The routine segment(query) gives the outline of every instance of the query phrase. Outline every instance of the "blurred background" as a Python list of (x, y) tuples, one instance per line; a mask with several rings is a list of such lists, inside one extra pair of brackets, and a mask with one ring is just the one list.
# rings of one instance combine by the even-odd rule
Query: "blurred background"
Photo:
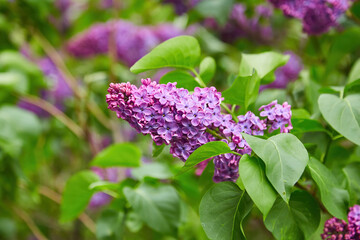
[[(315, 117), (320, 115), (317, 105), (318, 89), (343, 85), (353, 64), (360, 55), (360, 3), (351, 1), (352, 7), (336, 15), (336, 24), (327, 22), (317, 29), (308, 28), (311, 20), (286, 17), (273, 1), (249, 0), (242, 1), (228, 0), (30, 0), (0, 0), (0, 239), (180, 239), (206, 239), (199, 220), (198, 207), (202, 194), (213, 184), (210, 167), (202, 176), (202, 168), (173, 180), (172, 176), (183, 164), (180, 160), (173, 158), (167, 148), (155, 158), (150, 137), (140, 135), (125, 122), (116, 118), (107, 108), (105, 97), (110, 82), (130, 82), (138, 86), (141, 78), (149, 77), (158, 82), (170, 69), (163, 69), (135, 75), (128, 70), (134, 63), (161, 42), (176, 36), (192, 35), (200, 41), (203, 56), (213, 56), (217, 65), (216, 73), (209, 85), (216, 86), (219, 91), (226, 89), (237, 74), (242, 53), (258, 53), (270, 50), (290, 55), (289, 63), (275, 71), (276, 79), (269, 85), (263, 85), (254, 109), (275, 99), (280, 102), (287, 101), (295, 108), (305, 108)], [(145, 224), (131, 208), (125, 206), (121, 199), (113, 199), (109, 194), (100, 192), (93, 195), (85, 211), (76, 220), (69, 222), (59, 221), (61, 201), (66, 182), (74, 174), (83, 169), (92, 171), (101, 179), (116, 183), (125, 179), (134, 185), (142, 181), (159, 181), (175, 188), (181, 199), (181, 219), (176, 236), (169, 236), (155, 231)], [(143, 165), (138, 169), (112, 168), (101, 169), (89, 166), (89, 162), (106, 147), (118, 142), (133, 142), (141, 149)], [(249, 239), (272, 239), (271, 235), (263, 225), (261, 214), (255, 208), (252, 219), (246, 219), (246, 231)], [(329, 150), (336, 152), (330, 162), (336, 164), (335, 159), (350, 154), (345, 146), (336, 146)], [(117, 212), (127, 209), (126, 217), (119, 224)], [(326, 136), (318, 133), (317, 138), (320, 143)], [(321, 147), (314, 150), (321, 154)], [(120, 236), (115, 229), (122, 229)]]

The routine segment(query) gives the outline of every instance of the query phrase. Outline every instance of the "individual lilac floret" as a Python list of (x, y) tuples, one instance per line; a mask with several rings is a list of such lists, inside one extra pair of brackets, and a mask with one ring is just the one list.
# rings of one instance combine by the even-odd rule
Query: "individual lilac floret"
[(265, 115), (266, 119), (262, 120), (251, 112), (238, 117), (238, 122), (234, 122), (231, 115), (222, 115), (220, 106), (222, 99), (221, 94), (214, 87), (202, 88), (196, 87), (191, 95), (188, 90), (181, 88), (176, 88), (176, 83), (159, 84), (148, 79), (142, 79), (142, 84), (139, 88), (129, 83), (110, 84), (106, 98), (109, 109), (116, 112), (118, 117), (128, 121), (131, 126), (144, 135), (149, 134), (157, 145), (163, 144), (170, 145), (170, 154), (184, 161), (199, 147), (207, 142), (220, 140), (226, 142), (232, 151), (236, 152), (240, 155), (230, 154), (224, 154), (213, 158), (215, 166), (214, 177), (214, 182), (227, 181), (235, 181), (238, 177), (238, 164), (242, 154), (251, 154), (251, 149), (242, 136), (243, 132), (253, 135), (262, 135), (268, 124), (274, 130), (280, 127), (282, 132), (289, 132), (291, 115), (290, 106), (285, 103), (281, 105), (275, 103), (264, 107), (267, 112), (272, 113)]
[(271, 83), (266, 85), (262, 85), (259, 90), (262, 90), (270, 88), (277, 88), (281, 89), (286, 88), (289, 83), (297, 79), (300, 73), (303, 68), (303, 65), (301, 59), (294, 53), (290, 51), (288, 51), (283, 54), (289, 55), (290, 57), (287, 63), (283, 66), (278, 68), (275, 72), (275, 78), (274, 82)]
[(259, 109), (261, 118), (262, 117), (267, 117), (266, 121), (266, 125), (270, 126), (269, 127), (269, 132), (279, 129), (281, 133), (287, 133), (293, 128), (291, 122), (291, 106), (286, 102), (285, 101), (282, 105), (278, 104), (277, 105), (277, 100), (274, 101), (267, 105), (261, 106)]
[(116, 21), (111, 21), (104, 23), (95, 24), (83, 33), (81, 33), (70, 40), (67, 45), (67, 50), (74, 56), (78, 58), (86, 58), (101, 54), (107, 54), (111, 47), (109, 45), (113, 41), (115, 45), (116, 54), (118, 59), (130, 67), (132, 65), (138, 60), (150, 51), (154, 47), (162, 42), (171, 38), (186, 33), (170, 24), (166, 24), (155, 26), (137, 26), (130, 22), (119, 20)]
[[(116, 168), (110, 168), (102, 169), (104, 168), (93, 167), (92, 170), (95, 173), (99, 176), (101, 180), (103, 180), (111, 182), (117, 182), (118, 180), (118, 169)], [(93, 195), (90, 201), (89, 206), (89, 207), (93, 209), (98, 208), (107, 204), (112, 200), (111, 196), (103, 192), (98, 192)]]
[(268, 0), (276, 7), (282, 10), (285, 16), (297, 18), (302, 20), (303, 24), (303, 29), (305, 33), (312, 35), (321, 34), (328, 31), (332, 27), (337, 25), (337, 20), (350, 6), (351, 0), (294, 0), (290, 1), (282, 0)]

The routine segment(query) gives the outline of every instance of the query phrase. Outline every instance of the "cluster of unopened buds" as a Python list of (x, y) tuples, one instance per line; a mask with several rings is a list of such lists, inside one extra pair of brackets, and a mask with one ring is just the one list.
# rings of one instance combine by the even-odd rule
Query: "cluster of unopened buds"
[[(265, 130), (272, 131), (278, 129), (285, 133), (292, 129), (291, 120), (291, 107), (286, 102), (281, 105), (274, 101), (268, 105), (262, 106), (260, 116), (266, 119), (261, 119), (250, 111), (235, 118), (229, 114), (222, 114), (220, 104), (223, 99), (220, 93), (214, 87), (202, 88), (196, 87), (191, 95), (187, 89), (176, 88), (176, 83), (159, 84), (148, 79), (142, 79), (142, 84), (139, 88), (129, 83), (111, 83), (106, 98), (109, 109), (116, 112), (118, 117), (128, 121), (133, 128), (145, 135), (149, 134), (157, 145), (165, 144), (170, 145), (170, 151), (172, 155), (184, 161), (200, 146), (211, 141), (223, 141), (227, 143), (231, 150), (241, 154), (251, 154), (251, 149), (240, 133), (255, 135), (263, 135)], [(223, 154), (213, 158), (215, 169), (213, 180), (217, 182), (224, 181), (235, 181), (238, 177), (238, 164), (241, 156), (233, 154)]]
[(360, 206), (358, 205), (354, 205), (356, 206), (350, 207), (350, 210), (348, 214), (348, 223), (345, 221), (340, 219), (334, 218), (329, 219), (325, 223), (324, 229), (324, 233), (321, 235), (322, 239), (341, 240), (356, 240), (360, 239)]

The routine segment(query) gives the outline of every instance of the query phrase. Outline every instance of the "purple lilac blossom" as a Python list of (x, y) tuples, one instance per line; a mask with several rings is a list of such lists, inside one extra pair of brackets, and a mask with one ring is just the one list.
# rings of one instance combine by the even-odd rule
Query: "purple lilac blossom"
[[(99, 176), (101, 180), (105, 180), (111, 182), (117, 182), (118, 180), (118, 169), (116, 168), (108, 168), (104, 169), (102, 168), (94, 167), (93, 166), (92, 171)], [(89, 207), (93, 209), (98, 208), (109, 203), (112, 199), (112, 197), (107, 194), (103, 192), (98, 192), (93, 195), (90, 201), (89, 206)]]
[(176, 36), (177, 36), (187, 33), (170, 24), (164, 24), (156, 26), (137, 26), (129, 22), (121, 20), (116, 21), (111, 21), (104, 23), (95, 24), (83, 33), (81, 33), (70, 40), (67, 45), (67, 50), (74, 56), (78, 58), (86, 58), (101, 54), (106, 54), (109, 50), (109, 42), (113, 33), (113, 35), (116, 47), (117, 58), (129, 66), (133, 65), (138, 60), (147, 53), (154, 47), (164, 41)]
[(273, 14), (272, 8), (266, 5), (260, 5), (256, 6), (253, 16), (250, 19), (245, 13), (247, 9), (245, 5), (239, 3), (234, 5), (227, 23), (223, 26), (221, 26), (217, 23), (215, 19), (210, 18), (205, 20), (204, 24), (207, 27), (214, 30), (220, 34), (220, 38), (225, 41), (231, 43), (241, 38), (246, 38), (254, 40), (258, 42), (265, 43), (270, 42), (273, 38), (273, 34), (272, 29), (270, 24), (270, 20)]
[(300, 58), (294, 53), (290, 51), (286, 51), (288, 52), (283, 53), (290, 56), (289, 60), (286, 65), (283, 66), (278, 68), (275, 72), (275, 81), (269, 84), (261, 86), (260, 89), (261, 90), (269, 88), (286, 88), (289, 82), (293, 81), (297, 79), (298, 79), (299, 74), (303, 68), (303, 65)]
[[(195, 87), (193, 94), (189, 94), (188, 90), (181, 88), (176, 88), (176, 83), (159, 84), (148, 79), (141, 79), (142, 84), (139, 88), (129, 83), (111, 83), (106, 98), (109, 109), (116, 112), (118, 117), (128, 121), (131, 126), (144, 135), (149, 134), (157, 145), (165, 144), (170, 145), (170, 152), (173, 156), (185, 161), (193, 151), (207, 142), (219, 140), (226, 142), (232, 150), (242, 155), (251, 153), (251, 149), (240, 133), (244, 132), (253, 135), (263, 135), (268, 126), (270, 132), (278, 129), (282, 132), (288, 132), (291, 128), (291, 109), (287, 102), (280, 106), (276, 101), (259, 109), (265, 109), (259, 115), (267, 117), (262, 120), (250, 111), (238, 118), (238, 122), (234, 122), (231, 115), (223, 115), (220, 110), (220, 104), (223, 99), (214, 87), (204, 88)], [(229, 154), (223, 154), (213, 158), (215, 168), (213, 180), (217, 182), (224, 181), (236, 181), (239, 175), (238, 171), (239, 155)], [(206, 131), (208, 129), (218, 132), (222, 139), (218, 139)]]
[(307, 0), (293, 0), (289, 1), (285, 0), (269, 0), (275, 7), (281, 9), (286, 17), (293, 17), (302, 20), (303, 24), (303, 31), (310, 35), (314, 35), (321, 34), (326, 32), (332, 27), (337, 25), (337, 20), (350, 6), (351, 0), (315, 0), (311, 1)]
[(360, 206), (358, 205), (354, 205), (356, 206), (350, 207), (350, 210), (348, 214), (348, 223), (346, 223), (346, 221), (335, 218), (335, 217), (330, 219), (326, 221), (324, 227), (324, 231), (321, 235), (321, 238), (325, 240), (359, 240), (360, 238)]

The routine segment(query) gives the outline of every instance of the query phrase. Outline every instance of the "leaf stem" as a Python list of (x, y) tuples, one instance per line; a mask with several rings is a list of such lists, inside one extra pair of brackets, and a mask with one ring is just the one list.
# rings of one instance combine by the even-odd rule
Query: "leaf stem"
[(227, 138), (223, 137), (215, 131), (208, 128), (207, 127), (206, 132), (207, 132), (214, 136), (215, 137), (221, 139), (225, 139)]

